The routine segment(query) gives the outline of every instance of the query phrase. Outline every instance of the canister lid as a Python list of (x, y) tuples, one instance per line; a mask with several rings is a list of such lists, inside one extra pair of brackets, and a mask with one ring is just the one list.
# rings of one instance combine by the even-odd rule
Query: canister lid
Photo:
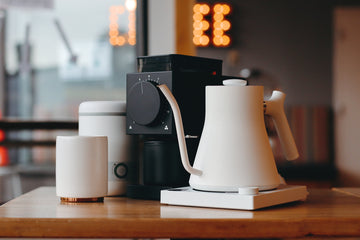
[(126, 102), (124, 101), (85, 101), (87, 102), (82, 102), (79, 107), (79, 115), (84, 115), (84, 114), (88, 115), (97, 114), (95, 115), (110, 114), (120, 114), (125, 115), (126, 113)]

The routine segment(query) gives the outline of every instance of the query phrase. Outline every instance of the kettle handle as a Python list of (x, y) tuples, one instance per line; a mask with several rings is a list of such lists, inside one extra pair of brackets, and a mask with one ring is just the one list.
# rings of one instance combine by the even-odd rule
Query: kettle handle
[(194, 168), (191, 166), (189, 161), (185, 139), (184, 131), (182, 121), (181, 113), (177, 102), (175, 98), (169, 89), (165, 84), (160, 84), (162, 85), (158, 85), (158, 87), (164, 95), (167, 100), (169, 103), (173, 112), (174, 117), (178, 140), (181, 159), (183, 166), (188, 173), (200, 176), (202, 175), (202, 171)]
[(274, 122), (275, 127), (279, 137), (282, 148), (284, 152), (285, 158), (288, 160), (293, 160), (299, 157), (299, 154), (292, 134), (285, 114), (284, 109), (284, 103), (286, 94), (280, 91), (273, 91), (272, 95), (268, 101), (265, 101), (266, 106), (265, 110), (265, 114), (270, 115)]

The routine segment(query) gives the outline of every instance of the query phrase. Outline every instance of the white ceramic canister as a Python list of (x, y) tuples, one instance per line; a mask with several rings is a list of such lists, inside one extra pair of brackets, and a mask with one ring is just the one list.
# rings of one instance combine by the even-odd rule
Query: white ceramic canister
[(103, 201), (103, 197), (107, 196), (108, 186), (108, 173), (107, 169), (108, 161), (108, 146), (107, 137), (103, 136), (57, 136), (56, 141), (56, 192), (63, 202), (94, 202)]
[(138, 144), (137, 137), (133, 135), (126, 135), (126, 103), (123, 101), (88, 101), (80, 104), (79, 109), (79, 135), (88, 136), (108, 136), (108, 196), (124, 195), (128, 184), (138, 184)]

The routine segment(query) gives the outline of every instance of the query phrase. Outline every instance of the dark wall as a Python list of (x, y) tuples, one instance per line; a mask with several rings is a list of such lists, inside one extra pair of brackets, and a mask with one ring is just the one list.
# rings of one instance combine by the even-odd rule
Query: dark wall
[(261, 74), (257, 77), (250, 79), (250, 83), (268, 86), (270, 89), (279, 88), (287, 94), (286, 104), (290, 105), (301, 104), (316, 104), (331, 105), (332, 85), (332, 22), (333, 2), (325, 0), (234, 0), (228, 2), (234, 7), (230, 18), (233, 24), (231, 32), (234, 41), (230, 48), (197, 48), (197, 55), (222, 59), (224, 61), (223, 74), (237, 76), (243, 68), (258, 69)]

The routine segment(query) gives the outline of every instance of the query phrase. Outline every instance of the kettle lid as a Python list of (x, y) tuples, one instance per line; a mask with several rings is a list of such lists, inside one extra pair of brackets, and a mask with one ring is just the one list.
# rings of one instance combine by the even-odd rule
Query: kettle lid
[(79, 107), (79, 114), (85, 113), (89, 114), (90, 113), (98, 113), (96, 114), (103, 113), (121, 113), (125, 114), (126, 112), (126, 102), (124, 101), (85, 101), (87, 102), (82, 102)]
[(223, 80), (223, 85), (226, 86), (245, 86), (247, 85), (247, 81), (246, 80), (238, 79), (225, 79), (227, 80)]

